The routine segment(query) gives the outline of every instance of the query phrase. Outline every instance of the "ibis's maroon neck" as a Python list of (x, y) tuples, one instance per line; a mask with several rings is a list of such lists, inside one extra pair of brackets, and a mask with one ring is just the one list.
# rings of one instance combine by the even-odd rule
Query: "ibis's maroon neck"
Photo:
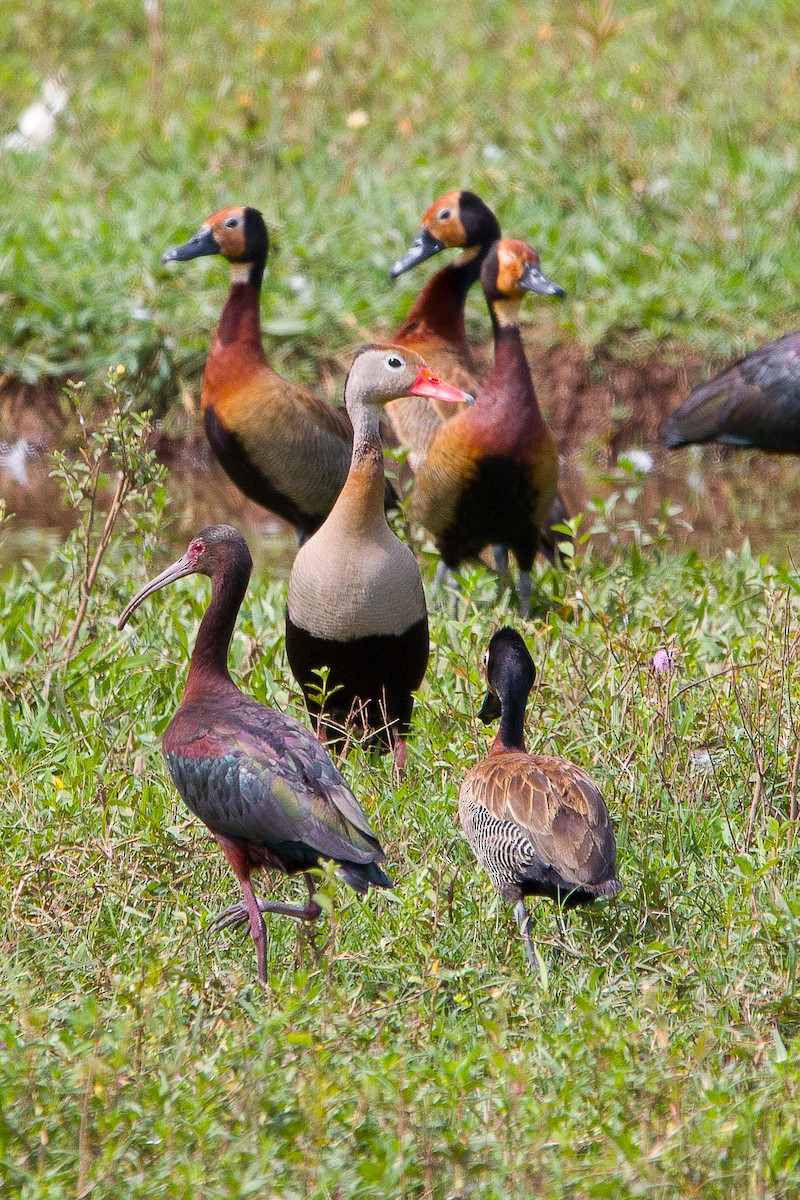
[(191, 660), (185, 691), (184, 700), (199, 699), (203, 694), (220, 687), (235, 687), (229, 673), (227, 663), (229, 646), (237, 617), (248, 585), (251, 569), (249, 564), (234, 559), (221, 565), (211, 576), (212, 590), (211, 601), (202, 619)]

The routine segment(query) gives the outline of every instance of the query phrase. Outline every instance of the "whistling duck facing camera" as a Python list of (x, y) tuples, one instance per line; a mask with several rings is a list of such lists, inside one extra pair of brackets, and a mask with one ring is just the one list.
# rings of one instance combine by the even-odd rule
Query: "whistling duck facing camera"
[(531, 966), (535, 968), (536, 958), (524, 896), (545, 896), (567, 907), (592, 904), (596, 898), (615, 894), (620, 886), (615, 875), (616, 846), (607, 808), (597, 787), (583, 769), (563, 758), (526, 753), (524, 737), (525, 706), (536, 676), (533, 662), (521, 635), (507, 626), (494, 633), (484, 659), (489, 689), (478, 716), (486, 723), (500, 717), (500, 729), (487, 758), (478, 763), (465, 777), (459, 793), (459, 818), (468, 843), (505, 901), (515, 906), (515, 914)]
[[(452, 402), (467, 401), (467, 394), (435, 379), (417, 353), (390, 345), (368, 345), (357, 351), (345, 383), (345, 400), (354, 428), (353, 456), (348, 478), (326, 522), (299, 550), (290, 575), (287, 609), (286, 642), (289, 664), (304, 692), (309, 711), (342, 728), (354, 719), (369, 731), (379, 731), (384, 746), (392, 745), (396, 769), (403, 770), (414, 692), (423, 680), (429, 652), (427, 609), (418, 566), (412, 551), (388, 528), (383, 507), (384, 468), (379, 424), (384, 403), (400, 395), (414, 395)], [(320, 695), (319, 670), (329, 669), (324, 701)]]
[[(174, 581), (197, 572), (210, 577), (212, 595), (197, 636), (183, 698), (162, 739), (163, 752), (174, 783), (190, 810), (206, 824), (222, 849), (242, 889), (244, 903), (225, 911), (216, 922), (218, 929), (247, 919), (256, 946), (259, 981), (267, 985), (265, 910), (311, 921), (323, 911), (314, 899), (314, 883), (309, 871), (327, 858), (340, 864), (338, 874), (360, 894), (370, 886), (391, 887), (391, 881), (378, 865), (385, 856), (353, 794), (317, 739), (298, 720), (263, 706), (242, 693), (231, 680), (227, 665), (228, 650), (236, 618), (248, 585), (253, 562), (244, 538), (232, 527), (217, 525), (205, 528), (191, 542), (185, 554), (137, 593), (118, 620), (121, 629), (145, 598)], [(276, 868), (288, 874), (304, 873), (310, 899), (305, 907), (256, 899), (250, 876), (256, 867)]]
[(477, 556), (486, 545), (498, 545), (513, 550), (520, 567), (519, 594), (523, 615), (529, 615), (531, 590), (530, 573), (542, 530), (546, 525), (557, 491), (558, 451), (539, 407), (519, 331), (519, 309), (526, 292), (562, 297), (565, 291), (543, 275), (536, 250), (522, 242), (505, 238), (495, 243), (482, 265), (481, 281), (492, 318), (494, 337), (494, 366), (478, 393), (474, 405), (440, 427), (417, 474), (412, 499), (412, 511), (433, 536), (444, 564), (452, 572), (466, 559)]
[[(420, 352), (435, 372), (475, 395), (486, 372), (483, 363), (478, 363), (466, 336), (465, 307), (468, 290), (479, 279), (482, 265), (493, 244), (501, 237), (499, 223), (493, 212), (474, 192), (457, 190), (446, 193), (423, 213), (421, 230), (410, 249), (391, 269), (395, 278), (447, 248), (461, 248), (459, 258), (438, 271), (424, 287), (409, 314), (391, 340)], [(439, 425), (457, 415), (457, 407), (446, 408), (415, 398), (404, 398), (387, 404), (386, 415), (397, 439), (409, 448), (409, 464), (415, 472), (423, 462)], [(540, 550), (552, 563), (558, 559), (558, 541), (567, 535), (552, 530), (570, 520), (563, 498), (557, 494), (546, 524), (540, 531)], [(493, 548), (499, 571), (507, 569), (507, 552), (500, 546)]]
[(800, 453), (800, 332), (793, 332), (760, 347), (692, 391), (687, 399), (665, 422), (660, 436), (668, 448), (695, 443), (714, 442), (739, 448), (755, 448), (776, 453)]
[(347, 477), (352, 447), (352, 431), (347, 415), (312, 393), (278, 375), (266, 362), (260, 327), (260, 292), (268, 251), (268, 233), (262, 215), (252, 207), (228, 207), (212, 215), (192, 239), (163, 255), (162, 262), (181, 261), (218, 253), (231, 264), (231, 286), (204, 372), (201, 401), (205, 430), (213, 452), (230, 478), (248, 497), (294, 525), (300, 541), (316, 530), (330, 511)]
[[(421, 230), (410, 249), (392, 268), (393, 279), (448, 248), (459, 248), (461, 252), (457, 259), (436, 272), (424, 287), (405, 320), (393, 335), (392, 342), (419, 352), (435, 372), (473, 394), (477, 386), (476, 372), (478, 365), (466, 335), (465, 305), (468, 292), (479, 277), (482, 264), (492, 244), (500, 238), (500, 228), (494, 213), (478, 196), (469, 191), (451, 191), (444, 195), (423, 214)], [(453, 410), (439, 408), (435, 403), (408, 398), (391, 402), (386, 409), (387, 417), (399, 439), (411, 447), (412, 453), (418, 457), (426, 452), (431, 438), (439, 424), (456, 414)], [(429, 410), (438, 420), (426, 419), (424, 410)]]

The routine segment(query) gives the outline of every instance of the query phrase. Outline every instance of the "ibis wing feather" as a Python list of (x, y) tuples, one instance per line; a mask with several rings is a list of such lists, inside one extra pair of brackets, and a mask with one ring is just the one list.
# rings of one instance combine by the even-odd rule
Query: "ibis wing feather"
[(244, 698), (228, 719), (210, 711), (204, 721), (197, 705), (184, 706), (173, 723), (191, 726), (191, 735), (170, 726), (164, 741), (164, 753), (173, 778), (189, 808), (214, 831), (265, 846), (301, 842), (321, 855), (364, 863), (375, 860), (379, 845), (363, 811), (322, 745), (299, 721)]
[(794, 332), (758, 348), (720, 373), (694, 388), (684, 403), (673, 413), (664, 426), (663, 439), (669, 447), (696, 442), (714, 441), (726, 444), (796, 452), (800, 449), (800, 332)]

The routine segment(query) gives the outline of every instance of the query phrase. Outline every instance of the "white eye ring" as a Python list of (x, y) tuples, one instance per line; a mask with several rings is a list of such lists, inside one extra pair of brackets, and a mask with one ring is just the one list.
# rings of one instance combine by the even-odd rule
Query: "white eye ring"
[(234, 228), (238, 227), (240, 223), (240, 219), (237, 217), (231, 217), (226, 219), (224, 223), (224, 228)]
[(395, 355), (392, 355), (386, 359), (386, 364), (390, 369), (395, 370), (401, 369), (404, 364), (402, 359)]
[(451, 216), (451, 209), (442, 209), (438, 214), (438, 220), (448, 220)]

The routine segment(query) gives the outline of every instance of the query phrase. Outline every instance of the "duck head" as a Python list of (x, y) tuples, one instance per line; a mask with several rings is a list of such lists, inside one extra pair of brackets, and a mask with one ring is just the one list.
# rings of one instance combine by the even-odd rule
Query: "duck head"
[(176, 580), (195, 573), (203, 574), (213, 578), (234, 573), (245, 575), (245, 587), (252, 568), (252, 559), (245, 539), (235, 528), (224, 525), (212, 525), (204, 528), (193, 538), (184, 554), (140, 590), (129, 603), (118, 620), (118, 628), (122, 630), (132, 614), (147, 597)]
[(419, 355), (410, 349), (386, 344), (367, 344), (357, 350), (346, 379), (344, 393), (348, 410), (355, 405), (381, 406), (399, 397), (420, 396), (452, 403), (472, 403), (473, 398), (468, 394), (436, 378)]
[(504, 706), (512, 696), (521, 700), (522, 711), (535, 681), (536, 672), (534, 663), (522, 637), (516, 630), (506, 626), (498, 630), (491, 639), (483, 660), (487, 678), (488, 690), (477, 716), (485, 725), (501, 717)]
[(241, 206), (231, 206), (218, 211), (207, 219), (196, 234), (186, 242), (165, 252), (162, 256), (161, 262), (184, 261), (203, 256), (219, 254), (232, 264), (249, 268), (260, 265), (262, 269), (268, 253), (268, 233), (262, 214), (256, 208)]
[(526, 243), (515, 239), (500, 239), (492, 247), (487, 255), (481, 270), (481, 282), (488, 301), (505, 300), (521, 301), (526, 292), (565, 297), (566, 291), (546, 277), (541, 270), (539, 255), (535, 249)]
[(463, 248), (462, 259), (472, 258), (483, 246), (487, 246), (500, 237), (500, 228), (494, 213), (475, 193), (464, 190), (454, 190), (445, 194), (427, 209), (423, 216), (420, 232), (406, 254), (393, 265), (390, 275), (394, 278), (447, 248)]

